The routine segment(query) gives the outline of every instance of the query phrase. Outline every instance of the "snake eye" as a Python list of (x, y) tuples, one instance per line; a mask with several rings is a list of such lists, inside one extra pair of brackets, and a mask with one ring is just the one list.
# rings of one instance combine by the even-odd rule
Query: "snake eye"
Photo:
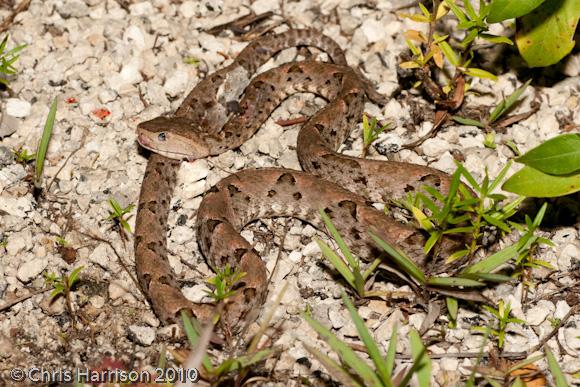
[(164, 132), (162, 132), (158, 134), (158, 140), (163, 142), (166, 141), (166, 133)]

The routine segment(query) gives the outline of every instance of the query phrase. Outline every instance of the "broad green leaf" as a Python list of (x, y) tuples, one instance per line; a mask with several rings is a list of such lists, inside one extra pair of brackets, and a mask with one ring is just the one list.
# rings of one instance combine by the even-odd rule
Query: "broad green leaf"
[(551, 0), (545, 2), (532, 12), (522, 17), (518, 22), (516, 34), (516, 41), (520, 54), (530, 67), (544, 67), (557, 63), (571, 51), (575, 44), (573, 38), (580, 15), (580, 7), (577, 0)]
[(485, 285), (478, 281), (466, 278), (452, 277), (432, 277), (427, 280), (427, 284), (432, 286), (455, 287), (477, 287)]
[(547, 174), (526, 165), (525, 167), (510, 177), (502, 186), (503, 190), (529, 197), (553, 197), (571, 194), (580, 190), (580, 173), (563, 176), (556, 176)]
[(562, 175), (580, 171), (580, 134), (577, 133), (573, 134), (564, 134), (548, 140), (524, 154), (515, 160), (519, 162), (548, 174), (557, 175)]
[(376, 367), (378, 375), (382, 381), (389, 380), (390, 378), (390, 374), (385, 360), (381, 354), (378, 347), (365, 324), (350, 300), (345, 293), (342, 293), (343, 302), (347, 308), (360, 338), (363, 342), (371, 359)]
[(519, 17), (529, 13), (543, 3), (545, 0), (493, 0), (491, 3), (491, 7), (490, 12), (487, 18), (487, 22), (492, 23), (496, 23), (508, 19)]
[(415, 329), (412, 329), (409, 334), (410, 344), (411, 348), (411, 352), (413, 359), (413, 369), (414, 367), (417, 374), (418, 383), (420, 387), (426, 387), (430, 386), (431, 370), (431, 359), (427, 356), (425, 348), (418, 333)]
[(547, 359), (550, 371), (555, 381), (557, 387), (568, 387), (568, 384), (564, 375), (558, 363), (550, 349), (546, 345), (545, 352)]
[(389, 254), (396, 263), (409, 275), (417, 280), (421, 284), (425, 284), (426, 278), (424, 274), (414, 262), (402, 252), (391, 246), (373, 233), (369, 232), (370, 235), (376, 244)]
[(475, 120), (455, 115), (451, 118), (455, 121), (461, 124), (466, 125), (477, 126), (475, 127), (485, 128), (485, 126), (482, 122)]
[(41, 189), (43, 169), (46, 154), (51, 137), (55, 119), (57, 107), (57, 98), (55, 97), (51, 105), (45, 124), (43, 131), (37, 150), (36, 155), (37, 155), (35, 167), (35, 173), (34, 184), (37, 189)]

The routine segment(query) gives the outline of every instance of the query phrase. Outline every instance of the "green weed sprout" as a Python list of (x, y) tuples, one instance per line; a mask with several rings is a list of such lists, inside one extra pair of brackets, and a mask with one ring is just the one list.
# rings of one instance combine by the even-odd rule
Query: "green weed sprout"
[(475, 331), (480, 332), (485, 334), (489, 334), (496, 337), (498, 341), (498, 347), (502, 348), (504, 343), (507, 325), (511, 323), (522, 324), (526, 324), (523, 320), (511, 317), (510, 318), (511, 308), (510, 303), (506, 304), (501, 299), (498, 304), (498, 309), (494, 309), (494, 308), (487, 305), (483, 305), (483, 308), (489, 312), (497, 320), (497, 324), (495, 329), (481, 326), (471, 328)]
[(15, 62), (19, 59), (19, 55), (20, 51), (26, 47), (26, 44), (22, 44), (9, 50), (5, 52), (9, 36), (7, 33), (0, 44), (0, 73), (6, 76), (0, 76), (0, 83), (7, 86), (8, 84), (7, 76), (16, 74), (18, 70), (14, 66)]
[(378, 122), (376, 117), (372, 117), (370, 122), (366, 114), (363, 117), (363, 144), (362, 157), (366, 156), (369, 148), (373, 142), (377, 139), (379, 135), (387, 129), (391, 125), (388, 123), (381, 125), (377, 125)]
[(223, 270), (217, 270), (216, 275), (208, 280), (207, 282), (214, 287), (214, 291), (207, 291), (208, 295), (213, 298), (216, 303), (224, 300), (232, 296), (235, 292), (234, 287), (246, 274), (245, 272), (240, 272), (239, 269), (233, 270), (229, 264), (227, 264)]
[(120, 225), (123, 229), (130, 233), (131, 232), (131, 228), (126, 219), (125, 215), (132, 211), (135, 206), (133, 203), (124, 208), (122, 208), (120, 204), (113, 198), (109, 198), (108, 202), (112, 210), (106, 220), (112, 220), (116, 223)]

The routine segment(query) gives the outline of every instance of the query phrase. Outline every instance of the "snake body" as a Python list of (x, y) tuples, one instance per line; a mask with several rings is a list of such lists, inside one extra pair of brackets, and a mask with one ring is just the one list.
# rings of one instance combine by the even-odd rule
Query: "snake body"
[[(335, 152), (362, 115), (365, 98), (370, 94), (368, 83), (354, 70), (344, 65), (340, 52), (318, 43), (319, 48), (328, 49), (335, 64), (315, 62), (297, 62), (286, 64), (256, 76), (247, 87), (240, 102), (226, 114), (220, 107), (234, 105), (226, 99), (214, 96), (209, 112), (194, 108), (202, 96), (189, 97), (173, 118), (161, 118), (139, 125), (139, 140), (142, 145), (173, 158), (197, 159), (236, 148), (252, 136), (278, 105), (290, 95), (300, 92), (315, 93), (330, 102), (303, 125), (298, 136), (297, 149), (300, 162), (307, 173), (283, 169), (243, 170), (217, 183), (204, 198), (197, 213), (197, 234), (201, 250), (214, 269), (229, 264), (246, 273), (238, 290), (228, 306), (228, 319), (235, 323), (262, 302), (267, 287), (265, 265), (255, 250), (239, 233), (244, 226), (255, 219), (278, 216), (290, 216), (302, 219), (322, 229), (317, 210), (325, 209), (349, 245), (358, 256), (372, 258), (377, 252), (367, 231), (372, 230), (383, 239), (400, 247), (420, 266), (426, 267), (428, 262), (422, 251), (424, 237), (415, 229), (397, 222), (370, 206), (368, 201), (381, 202), (402, 197), (426, 184), (446, 192), (449, 186), (449, 175), (434, 169), (413, 164), (360, 159)], [(167, 262), (165, 242), (167, 213), (178, 161), (158, 155), (151, 156), (143, 182), (136, 228), (136, 264), (141, 284), (150, 296), (154, 309), (162, 320), (170, 322), (181, 309), (190, 308), (199, 318), (206, 319), (210, 310), (205, 306), (192, 305), (179, 291)], [(256, 71), (258, 65), (249, 66), (242, 51), (241, 64), (229, 66)], [(221, 86), (211, 81), (212, 75), (203, 88), (218, 93)], [(198, 123), (217, 118), (222, 123), (219, 129), (212, 120), (208, 130)], [(224, 80), (227, 73), (220, 69), (217, 80)], [(202, 97), (210, 100), (212, 95), (206, 94)], [(288, 46), (296, 42), (287, 40)]]

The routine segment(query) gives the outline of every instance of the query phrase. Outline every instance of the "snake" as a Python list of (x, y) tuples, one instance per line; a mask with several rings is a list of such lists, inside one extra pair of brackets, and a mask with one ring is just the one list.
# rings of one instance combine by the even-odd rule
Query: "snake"
[[(169, 205), (176, 182), (176, 172), (182, 160), (196, 160), (237, 148), (250, 138), (281, 103), (294, 93), (314, 93), (329, 102), (307, 120), (299, 131), (296, 148), (303, 171), (276, 168), (248, 169), (230, 175), (213, 186), (205, 195), (197, 212), (196, 229), (201, 252), (215, 271), (228, 265), (244, 273), (234, 295), (228, 299), (227, 316), (232, 325), (237, 325), (263, 302), (267, 289), (267, 273), (264, 262), (252, 246), (239, 232), (248, 224), (258, 219), (285, 216), (301, 219), (326, 232), (319, 214), (320, 208), (325, 211), (354, 253), (368, 260), (381, 254), (369, 232), (402, 250), (420, 267), (435, 271), (442, 270), (441, 262), (426, 256), (423, 250), (425, 239), (421, 232), (386, 215), (371, 205), (405, 197), (411, 192), (417, 192), (427, 185), (446, 193), (452, 179), (444, 172), (429, 167), (409, 163), (358, 158), (336, 152), (362, 116), (366, 98), (380, 104), (382, 98), (360, 72), (347, 66), (343, 52), (333, 40), (314, 30), (290, 30), (283, 33), (260, 38), (248, 45), (230, 65), (210, 75), (196, 86), (173, 115), (158, 117), (138, 125), (138, 143), (153, 152), (150, 156), (142, 184), (136, 221), (135, 240), (136, 269), (140, 283), (158, 317), (164, 322), (173, 322), (182, 310), (190, 310), (198, 319), (209, 321), (214, 308), (211, 304), (193, 304), (181, 293), (167, 259), (166, 235)], [(301, 45), (315, 46), (326, 52), (333, 63), (311, 61), (291, 62), (252, 77), (259, 67), (281, 49)], [(449, 251), (458, 244), (451, 237), (443, 240), (441, 252)]]

